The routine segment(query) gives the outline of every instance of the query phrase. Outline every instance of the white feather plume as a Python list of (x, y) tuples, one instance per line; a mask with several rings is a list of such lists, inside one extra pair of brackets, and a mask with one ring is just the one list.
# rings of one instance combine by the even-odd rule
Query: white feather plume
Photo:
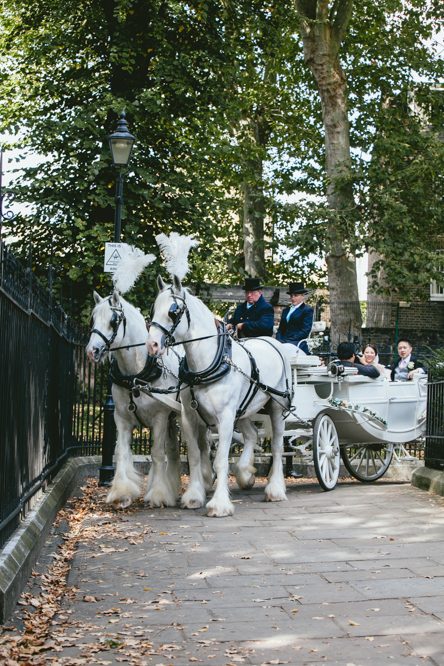
[(191, 248), (199, 245), (198, 241), (189, 236), (182, 236), (176, 232), (172, 232), (169, 237), (162, 233), (156, 236), (156, 241), (161, 251), (165, 261), (165, 266), (171, 277), (175, 275), (182, 281), (189, 269), (188, 256)]
[(155, 255), (151, 254), (145, 254), (137, 248), (123, 243), (120, 248), (121, 260), (116, 270), (113, 275), (113, 283), (116, 290), (123, 294), (129, 292), (141, 274), (146, 267), (156, 259)]

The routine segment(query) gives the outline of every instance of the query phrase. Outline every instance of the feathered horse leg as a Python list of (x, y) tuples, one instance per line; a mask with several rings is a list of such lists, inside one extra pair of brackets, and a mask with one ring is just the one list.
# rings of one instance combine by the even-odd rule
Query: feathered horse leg
[(268, 479), (268, 483), (265, 489), (265, 501), (283, 501), (287, 500), (285, 482), (283, 471), (283, 439), (285, 423), (282, 414), (282, 406), (271, 400), (270, 412), (272, 427), (272, 439), (271, 443), (272, 453), (272, 465)]
[(176, 506), (178, 493), (178, 488), (177, 479), (174, 480), (168, 476), (167, 469), (166, 450), (167, 442), (169, 435), (169, 415), (167, 410), (163, 410), (154, 416), (151, 427), (152, 431), (152, 447), (151, 451), (152, 465), (149, 474), (147, 491), (144, 498), (150, 507)]
[(116, 468), (114, 477), (106, 499), (107, 503), (113, 504), (115, 508), (126, 508), (130, 506), (133, 500), (139, 497), (141, 490), (141, 476), (134, 467), (131, 446), (133, 426), (126, 417), (123, 419), (116, 408), (115, 419), (117, 431), (117, 440), (115, 452), (116, 462)]
[(206, 499), (205, 485), (202, 470), (202, 451), (198, 439), (198, 430), (195, 418), (191, 412), (188, 416), (183, 408), (181, 421), (182, 429), (182, 435), (187, 445), (190, 478), (188, 487), (181, 499), (181, 505), (183, 508), (194, 509), (202, 507)]
[(220, 421), (218, 431), (218, 443), (214, 466), (216, 474), (216, 484), (215, 491), (212, 498), (206, 505), (207, 511), (207, 515), (213, 517), (222, 517), (234, 514), (234, 507), (230, 499), (228, 484), (228, 477), (229, 465), (228, 461), (233, 432), (234, 417), (227, 415), (224, 419)]
[(254, 453), (258, 437), (257, 429), (248, 419), (244, 419), (237, 422), (237, 427), (243, 436), (244, 442), (242, 453), (234, 470), (238, 486), (243, 489), (247, 489), (253, 487), (255, 480)]

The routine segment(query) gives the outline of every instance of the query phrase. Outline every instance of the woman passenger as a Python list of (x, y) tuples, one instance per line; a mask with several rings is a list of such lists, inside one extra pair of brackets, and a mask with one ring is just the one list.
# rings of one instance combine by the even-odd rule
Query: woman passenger
[(380, 373), (381, 377), (389, 377), (389, 372), (386, 367), (379, 363), (379, 357), (377, 347), (369, 342), (363, 349), (362, 355), (360, 357), (360, 362), (365, 365), (371, 365), (377, 368)]

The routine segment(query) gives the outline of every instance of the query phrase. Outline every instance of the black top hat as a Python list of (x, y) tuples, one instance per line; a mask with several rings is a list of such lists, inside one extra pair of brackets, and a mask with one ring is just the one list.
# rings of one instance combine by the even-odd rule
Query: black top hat
[(244, 291), (253, 291), (262, 289), (261, 280), (258, 278), (245, 278), (244, 289)]
[(294, 294), (308, 294), (309, 292), (305, 287), (303, 283), (304, 282), (291, 282), (288, 287), (288, 289), (287, 293), (291, 295)]

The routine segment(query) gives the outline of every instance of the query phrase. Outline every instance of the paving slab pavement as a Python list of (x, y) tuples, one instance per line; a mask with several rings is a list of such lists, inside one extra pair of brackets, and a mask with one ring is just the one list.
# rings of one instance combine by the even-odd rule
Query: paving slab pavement
[(302, 479), (289, 485), (287, 503), (264, 503), (264, 480), (248, 491), (232, 490), (236, 515), (218, 519), (205, 517), (203, 510), (150, 509), (141, 502), (119, 513), (104, 504), (105, 490), (89, 482), (87, 508), (81, 515), (74, 500), (64, 522), (55, 527), (34, 576), (6, 633), (17, 635), (32, 615), (43, 622), (40, 587), (50, 576), (48, 569), (75, 532), (66, 585), (46, 628), (42, 650), (29, 658), (29, 664), (126, 664), (162, 666), (185, 666), (193, 663), (218, 666), (277, 664), (405, 665), (444, 664), (444, 499), (407, 485), (381, 481), (371, 485), (341, 481), (333, 492), (325, 493), (312, 480)]

